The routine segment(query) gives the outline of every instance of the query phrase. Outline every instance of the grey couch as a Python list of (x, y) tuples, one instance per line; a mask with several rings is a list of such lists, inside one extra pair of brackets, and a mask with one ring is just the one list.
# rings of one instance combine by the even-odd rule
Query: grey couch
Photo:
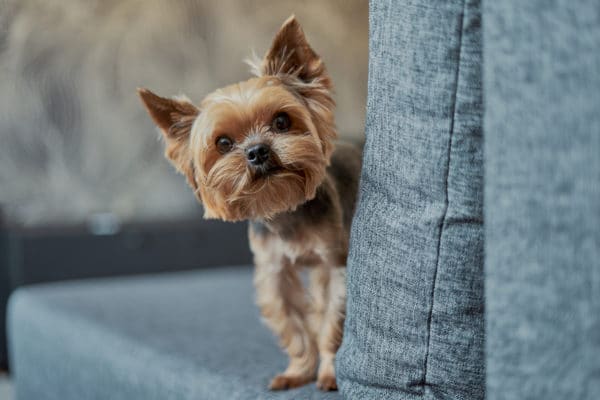
[[(0, 370), (7, 369), (5, 310), (10, 293), (18, 287), (38, 283), (80, 279), (180, 271), (215, 267), (224, 265), (247, 264), (252, 260), (247, 238), (247, 226), (243, 223), (232, 224), (213, 220), (207, 221), (198, 219), (182, 221), (173, 220), (150, 223), (134, 223), (124, 224), (110, 232), (99, 232), (92, 227), (84, 225), (76, 225), (35, 228), (27, 228), (0, 224)], [(227, 240), (229, 251), (223, 252), (220, 245)]]
[(286, 362), (253, 308), (250, 267), (148, 277), (32, 287), (19, 290), (11, 299), (8, 319), (11, 351), (18, 400), (43, 399), (308, 399), (312, 398), (399, 399), (597, 399), (600, 394), (600, 121), (600, 3), (594, 0), (553, 2), (510, 0), (482, 4), (475, 0), (434, 2), (386, 0), (370, 2), (370, 64), (366, 142), (359, 203), (353, 226), (348, 272), (348, 302), (344, 339), (336, 361), (340, 393), (322, 394), (311, 386), (278, 394), (265, 391), (268, 378)]

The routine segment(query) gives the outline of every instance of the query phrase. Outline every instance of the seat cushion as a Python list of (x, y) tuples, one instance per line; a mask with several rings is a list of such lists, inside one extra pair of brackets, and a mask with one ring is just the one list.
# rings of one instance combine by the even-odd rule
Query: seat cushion
[(386, 0), (370, 2), (370, 37), (369, 86), (365, 150), (359, 202), (353, 226), (348, 267), (348, 292), (347, 315), (343, 343), (337, 358), (338, 376), (342, 394), (351, 399), (419, 399), (446, 398), (483, 399), (485, 391), (483, 293), (483, 204), (481, 51), (479, 1), (449, 1), (441, 2)]
[(253, 301), (252, 267), (228, 267), (218, 269), (128, 278), (94, 280), (32, 286), (19, 289), (9, 300), (9, 347), (17, 397), (21, 400), (66, 400), (121, 399), (125, 400), (204, 399), (338, 399), (338, 393), (321, 393), (312, 385), (280, 393), (269, 392), (267, 388), (270, 378), (285, 369), (287, 362), (274, 337), (262, 324)]

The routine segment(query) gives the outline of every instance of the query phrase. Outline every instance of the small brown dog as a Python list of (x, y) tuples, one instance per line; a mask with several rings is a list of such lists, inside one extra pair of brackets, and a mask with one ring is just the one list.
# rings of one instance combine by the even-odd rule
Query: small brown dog
[[(140, 89), (139, 94), (151, 117), (163, 133), (166, 143), (166, 156), (186, 178), (205, 208), (205, 217), (230, 221), (249, 220), (250, 245), (255, 257), (255, 282), (258, 305), (267, 324), (279, 337), (290, 358), (289, 367), (270, 382), (270, 389), (293, 388), (314, 380), (318, 362), (317, 386), (324, 391), (337, 389), (334, 367), (335, 354), (341, 342), (345, 312), (345, 270), (351, 221), (354, 210), (361, 160), (360, 151), (349, 145), (339, 145), (334, 153), (335, 127), (331, 80), (320, 57), (310, 47), (298, 22), (292, 15), (281, 27), (264, 59), (252, 66), (257, 77), (214, 91), (196, 107), (186, 98), (162, 98), (145, 89)], [(309, 267), (309, 296), (305, 294), (299, 273), (300, 267)]]

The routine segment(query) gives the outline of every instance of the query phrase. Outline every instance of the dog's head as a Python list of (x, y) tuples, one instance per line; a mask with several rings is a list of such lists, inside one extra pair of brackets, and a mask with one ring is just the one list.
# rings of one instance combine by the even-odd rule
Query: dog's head
[(316, 190), (324, 178), (336, 135), (334, 120), (334, 102), (331, 96), (332, 82), (321, 59), (310, 47), (297, 20), (292, 16), (282, 25), (265, 57), (252, 65), (257, 77), (219, 89), (205, 97), (198, 107), (184, 97), (162, 98), (146, 89), (139, 89), (139, 94), (150, 115), (163, 134), (166, 142), (165, 155), (178, 170), (184, 174), (205, 208), (205, 217), (232, 221), (246, 219), (269, 218), (279, 213), (292, 210), (315, 196)]

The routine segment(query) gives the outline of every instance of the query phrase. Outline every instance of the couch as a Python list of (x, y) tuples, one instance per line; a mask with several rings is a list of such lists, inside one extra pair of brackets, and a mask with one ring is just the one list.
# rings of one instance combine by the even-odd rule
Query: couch
[[(251, 263), (252, 258), (247, 239), (246, 224), (228, 224), (218, 221), (184, 221), (170, 220), (166, 221), (129, 223), (105, 227), (103, 231), (96, 227), (83, 224), (39, 227), (23, 227), (0, 223), (0, 369), (7, 368), (5, 311), (10, 293), (19, 287), (39, 283), (79, 279), (179, 271), (226, 265)], [(225, 240), (231, 251), (221, 252), (220, 247)]]
[(319, 393), (313, 386), (279, 393), (265, 391), (269, 377), (283, 366), (285, 360), (252, 305), (251, 268), (244, 266), (187, 273), (26, 287), (12, 295), (8, 316), (11, 357), (18, 400), (43, 399), (468, 399), (597, 399), (600, 393), (600, 182), (600, 6), (597, 1), (500, 1), (456, 0), (440, 2), (374, 0), (370, 2), (369, 90), (364, 161), (358, 207), (353, 224), (347, 279), (348, 295), (344, 339), (336, 359), (339, 393)]

